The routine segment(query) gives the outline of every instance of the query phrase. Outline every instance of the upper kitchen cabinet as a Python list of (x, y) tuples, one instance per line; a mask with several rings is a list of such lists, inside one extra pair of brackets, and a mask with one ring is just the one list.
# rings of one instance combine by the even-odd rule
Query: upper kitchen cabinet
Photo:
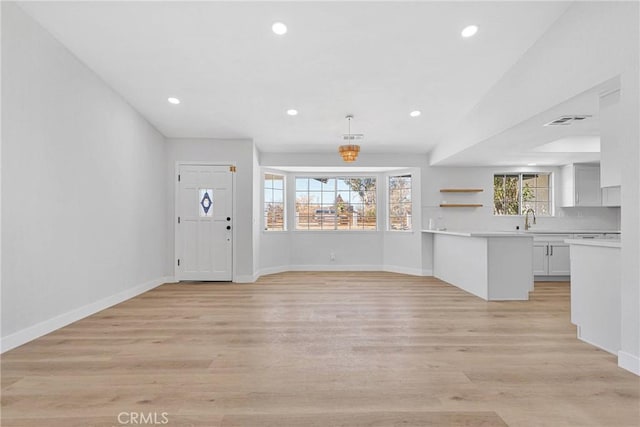
[(613, 207), (621, 207), (621, 186), (613, 186), (609, 187), (602, 187), (602, 206)]
[(622, 117), (620, 113), (620, 90), (610, 91), (600, 96), (599, 101), (600, 136), (601, 152), (600, 179), (602, 187), (621, 186), (621, 175), (622, 153), (620, 141), (620, 133), (623, 128)]
[(562, 207), (587, 207), (602, 206), (602, 195), (600, 183), (600, 166), (591, 164), (571, 164), (563, 167), (561, 172), (562, 186)]

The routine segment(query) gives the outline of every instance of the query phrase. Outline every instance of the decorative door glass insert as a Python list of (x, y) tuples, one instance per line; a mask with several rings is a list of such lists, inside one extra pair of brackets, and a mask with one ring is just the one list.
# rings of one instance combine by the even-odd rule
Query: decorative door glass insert
[(213, 193), (212, 189), (199, 189), (199, 213), (200, 217), (211, 217), (213, 214)]

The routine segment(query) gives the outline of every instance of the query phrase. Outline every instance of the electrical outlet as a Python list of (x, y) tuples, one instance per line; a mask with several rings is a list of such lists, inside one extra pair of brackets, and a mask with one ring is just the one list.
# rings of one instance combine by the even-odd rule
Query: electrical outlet
[(335, 261), (336, 257), (335, 258), (335, 253), (333, 252), (331, 252), (329, 258), (330, 256), (330, 261)]

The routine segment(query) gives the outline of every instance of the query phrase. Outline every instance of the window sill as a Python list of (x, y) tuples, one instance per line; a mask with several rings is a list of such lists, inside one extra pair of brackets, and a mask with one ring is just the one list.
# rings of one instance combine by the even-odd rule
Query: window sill
[(310, 234), (372, 234), (381, 232), (381, 230), (292, 230), (293, 233)]

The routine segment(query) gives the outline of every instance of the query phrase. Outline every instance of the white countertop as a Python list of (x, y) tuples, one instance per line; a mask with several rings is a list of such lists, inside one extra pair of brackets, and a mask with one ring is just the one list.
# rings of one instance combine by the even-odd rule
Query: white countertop
[(439, 230), (433, 230), (425, 229), (421, 232), (427, 233), (449, 235), (455, 236), (470, 237), (526, 237), (533, 238), (533, 233), (526, 233), (522, 231), (461, 231)]
[(618, 239), (567, 239), (563, 242), (574, 245), (593, 246), (602, 247), (617, 248), (621, 248), (621, 241)]
[[(554, 234), (620, 234), (620, 230), (543, 230), (533, 229), (527, 230), (499, 231), (473, 231), (451, 230), (437, 230), (423, 229), (422, 232), (426, 233), (452, 235), (456, 236), (471, 237), (523, 237), (539, 235)], [(604, 239), (588, 239), (591, 240), (606, 240)]]
[(601, 230), (603, 229), (597, 230), (548, 230), (532, 228), (523, 232), (527, 233), (536, 234), (621, 234), (620, 230)]

